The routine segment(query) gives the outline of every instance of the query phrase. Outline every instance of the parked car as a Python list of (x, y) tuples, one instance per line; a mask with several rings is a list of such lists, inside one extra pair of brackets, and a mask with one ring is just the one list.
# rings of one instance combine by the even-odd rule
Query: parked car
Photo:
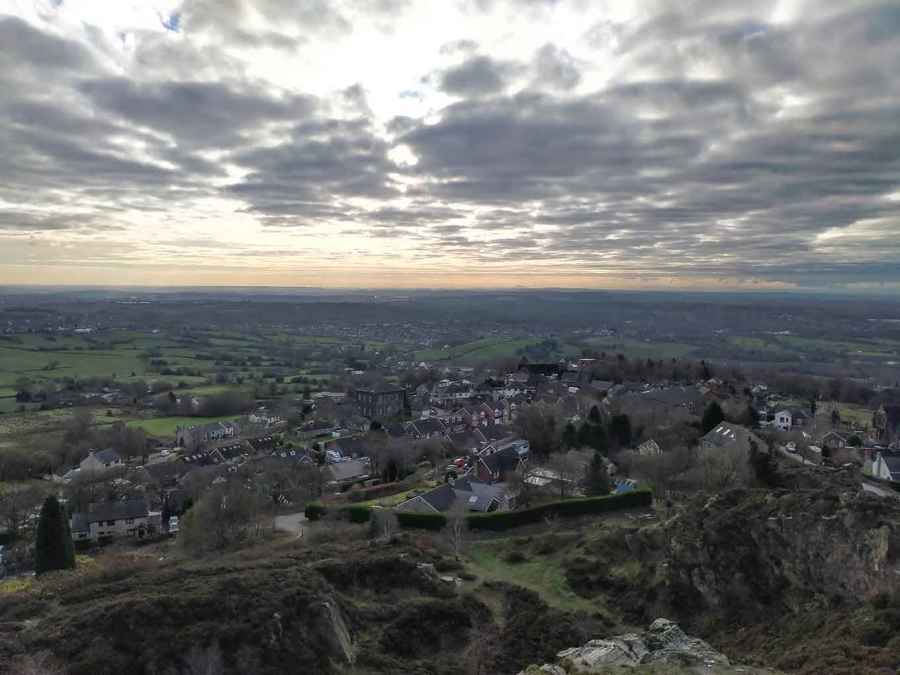
[(176, 534), (179, 530), (179, 516), (170, 516), (168, 523), (168, 534), (172, 535)]

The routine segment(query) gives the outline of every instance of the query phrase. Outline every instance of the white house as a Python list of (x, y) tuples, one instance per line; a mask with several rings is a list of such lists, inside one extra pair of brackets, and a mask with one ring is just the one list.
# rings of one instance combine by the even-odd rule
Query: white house
[(147, 504), (143, 498), (91, 504), (86, 512), (72, 514), (70, 521), (70, 527), (74, 541), (98, 541), (130, 536), (141, 538), (159, 530), (159, 512), (148, 512)]
[(774, 422), (774, 426), (783, 431), (791, 431), (793, 421), (791, 411), (785, 409), (780, 411), (775, 414)]
[(119, 454), (110, 448), (102, 451), (97, 451), (91, 450), (88, 456), (79, 464), (81, 471), (103, 471), (124, 466), (123, 460)]

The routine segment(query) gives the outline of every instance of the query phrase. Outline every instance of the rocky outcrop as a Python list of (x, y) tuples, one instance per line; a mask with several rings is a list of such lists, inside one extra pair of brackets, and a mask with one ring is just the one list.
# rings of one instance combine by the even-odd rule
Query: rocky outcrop
[(654, 621), (643, 634), (630, 633), (609, 638), (592, 640), (585, 645), (564, 650), (557, 655), (556, 663), (529, 667), (519, 675), (603, 675), (607, 673), (618, 672), (623, 668), (641, 668), (640, 672), (669, 672), (673, 666), (687, 671), (728, 675), (732, 673), (758, 673), (765, 672), (742, 666), (732, 666), (728, 658), (700, 639), (689, 636), (674, 622), (661, 618)]
[(900, 592), (900, 500), (877, 498), (858, 491), (831, 490), (762, 492), (740, 489), (698, 498), (681, 509), (677, 516), (665, 522), (639, 530), (627, 539), (631, 554), (645, 562), (646, 576), (637, 583), (656, 599), (647, 610), (686, 622), (699, 617), (733, 619), (744, 623), (818, 607), (855, 603), (879, 593)]

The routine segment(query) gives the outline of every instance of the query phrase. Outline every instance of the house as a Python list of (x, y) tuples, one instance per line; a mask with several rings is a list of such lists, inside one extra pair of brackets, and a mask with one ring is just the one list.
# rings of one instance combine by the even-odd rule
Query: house
[(789, 431), (792, 429), (806, 426), (810, 416), (803, 410), (796, 408), (790, 409), (783, 409), (776, 412), (773, 423), (775, 427), (783, 431)]
[(766, 444), (748, 429), (739, 425), (723, 422), (700, 439), (701, 448), (705, 450), (726, 449), (739, 449), (749, 453), (751, 447), (751, 443), (755, 443), (759, 449), (766, 449)]
[(75, 513), (70, 517), (70, 527), (74, 541), (104, 541), (128, 536), (142, 538), (159, 530), (159, 514), (149, 512), (146, 501), (142, 498), (91, 504), (87, 512)]
[(639, 455), (644, 456), (658, 456), (662, 454), (662, 451), (656, 440), (650, 439), (641, 444), (637, 448)]
[(525, 461), (515, 447), (510, 446), (496, 452), (478, 457), (471, 472), (477, 480), (484, 482), (505, 482), (512, 474), (521, 471)]
[(430, 491), (414, 497), (398, 505), (395, 510), (402, 512), (427, 513), (444, 513), (452, 509), (456, 504), (463, 503), (467, 511), (482, 512), (482, 513), (509, 510), (509, 501), (507, 496), (506, 487), (503, 483), (486, 483), (466, 478), (462, 478), (452, 482), (445, 483)]
[(409, 417), (411, 410), (408, 391), (405, 387), (394, 387), (385, 386), (372, 389), (357, 389), (354, 393), (354, 399), (358, 406), (361, 414), (368, 419), (382, 419), (394, 417)]
[(340, 486), (348, 485), (366, 480), (370, 477), (371, 470), (371, 466), (367, 457), (362, 459), (353, 459), (332, 463), (323, 468), (323, 475), (326, 483), (333, 485)]
[(883, 451), (877, 453), (871, 469), (871, 475), (876, 478), (893, 482), (900, 483), (900, 453)]
[(834, 431), (829, 431), (823, 435), (820, 440), (820, 445), (823, 447), (827, 447), (833, 449), (841, 449), (847, 447), (848, 443), (846, 438), (840, 434)]
[(439, 418), (431, 417), (430, 418), (422, 419), (412, 422), (406, 426), (406, 432), (410, 435), (417, 439), (439, 438), (445, 436), (447, 427)]
[(880, 444), (887, 445), (892, 445), (900, 440), (900, 405), (882, 405), (873, 415), (873, 425), (876, 435), (876, 439)]
[(82, 471), (103, 471), (124, 466), (124, 461), (118, 453), (111, 449), (107, 449), (99, 452), (91, 450), (88, 456), (82, 460), (79, 466)]
[(193, 451), (211, 442), (238, 439), (240, 435), (240, 425), (234, 421), (224, 421), (204, 425), (180, 426), (176, 427), (175, 445)]

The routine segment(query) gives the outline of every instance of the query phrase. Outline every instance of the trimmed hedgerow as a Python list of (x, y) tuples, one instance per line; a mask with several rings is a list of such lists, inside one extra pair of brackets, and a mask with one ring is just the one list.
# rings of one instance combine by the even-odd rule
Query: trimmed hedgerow
[(439, 531), (446, 525), (447, 520), (445, 515), (440, 513), (427, 513), (399, 512), (396, 514), (399, 525), (404, 528), (424, 529)]
[(529, 509), (483, 514), (474, 514), (467, 517), (468, 526), (472, 529), (492, 530), (499, 531), (539, 522), (549, 516), (558, 516), (562, 517), (592, 514), (643, 506), (652, 505), (652, 493), (648, 490), (638, 490), (630, 493), (598, 497), (579, 498), (544, 504)]

